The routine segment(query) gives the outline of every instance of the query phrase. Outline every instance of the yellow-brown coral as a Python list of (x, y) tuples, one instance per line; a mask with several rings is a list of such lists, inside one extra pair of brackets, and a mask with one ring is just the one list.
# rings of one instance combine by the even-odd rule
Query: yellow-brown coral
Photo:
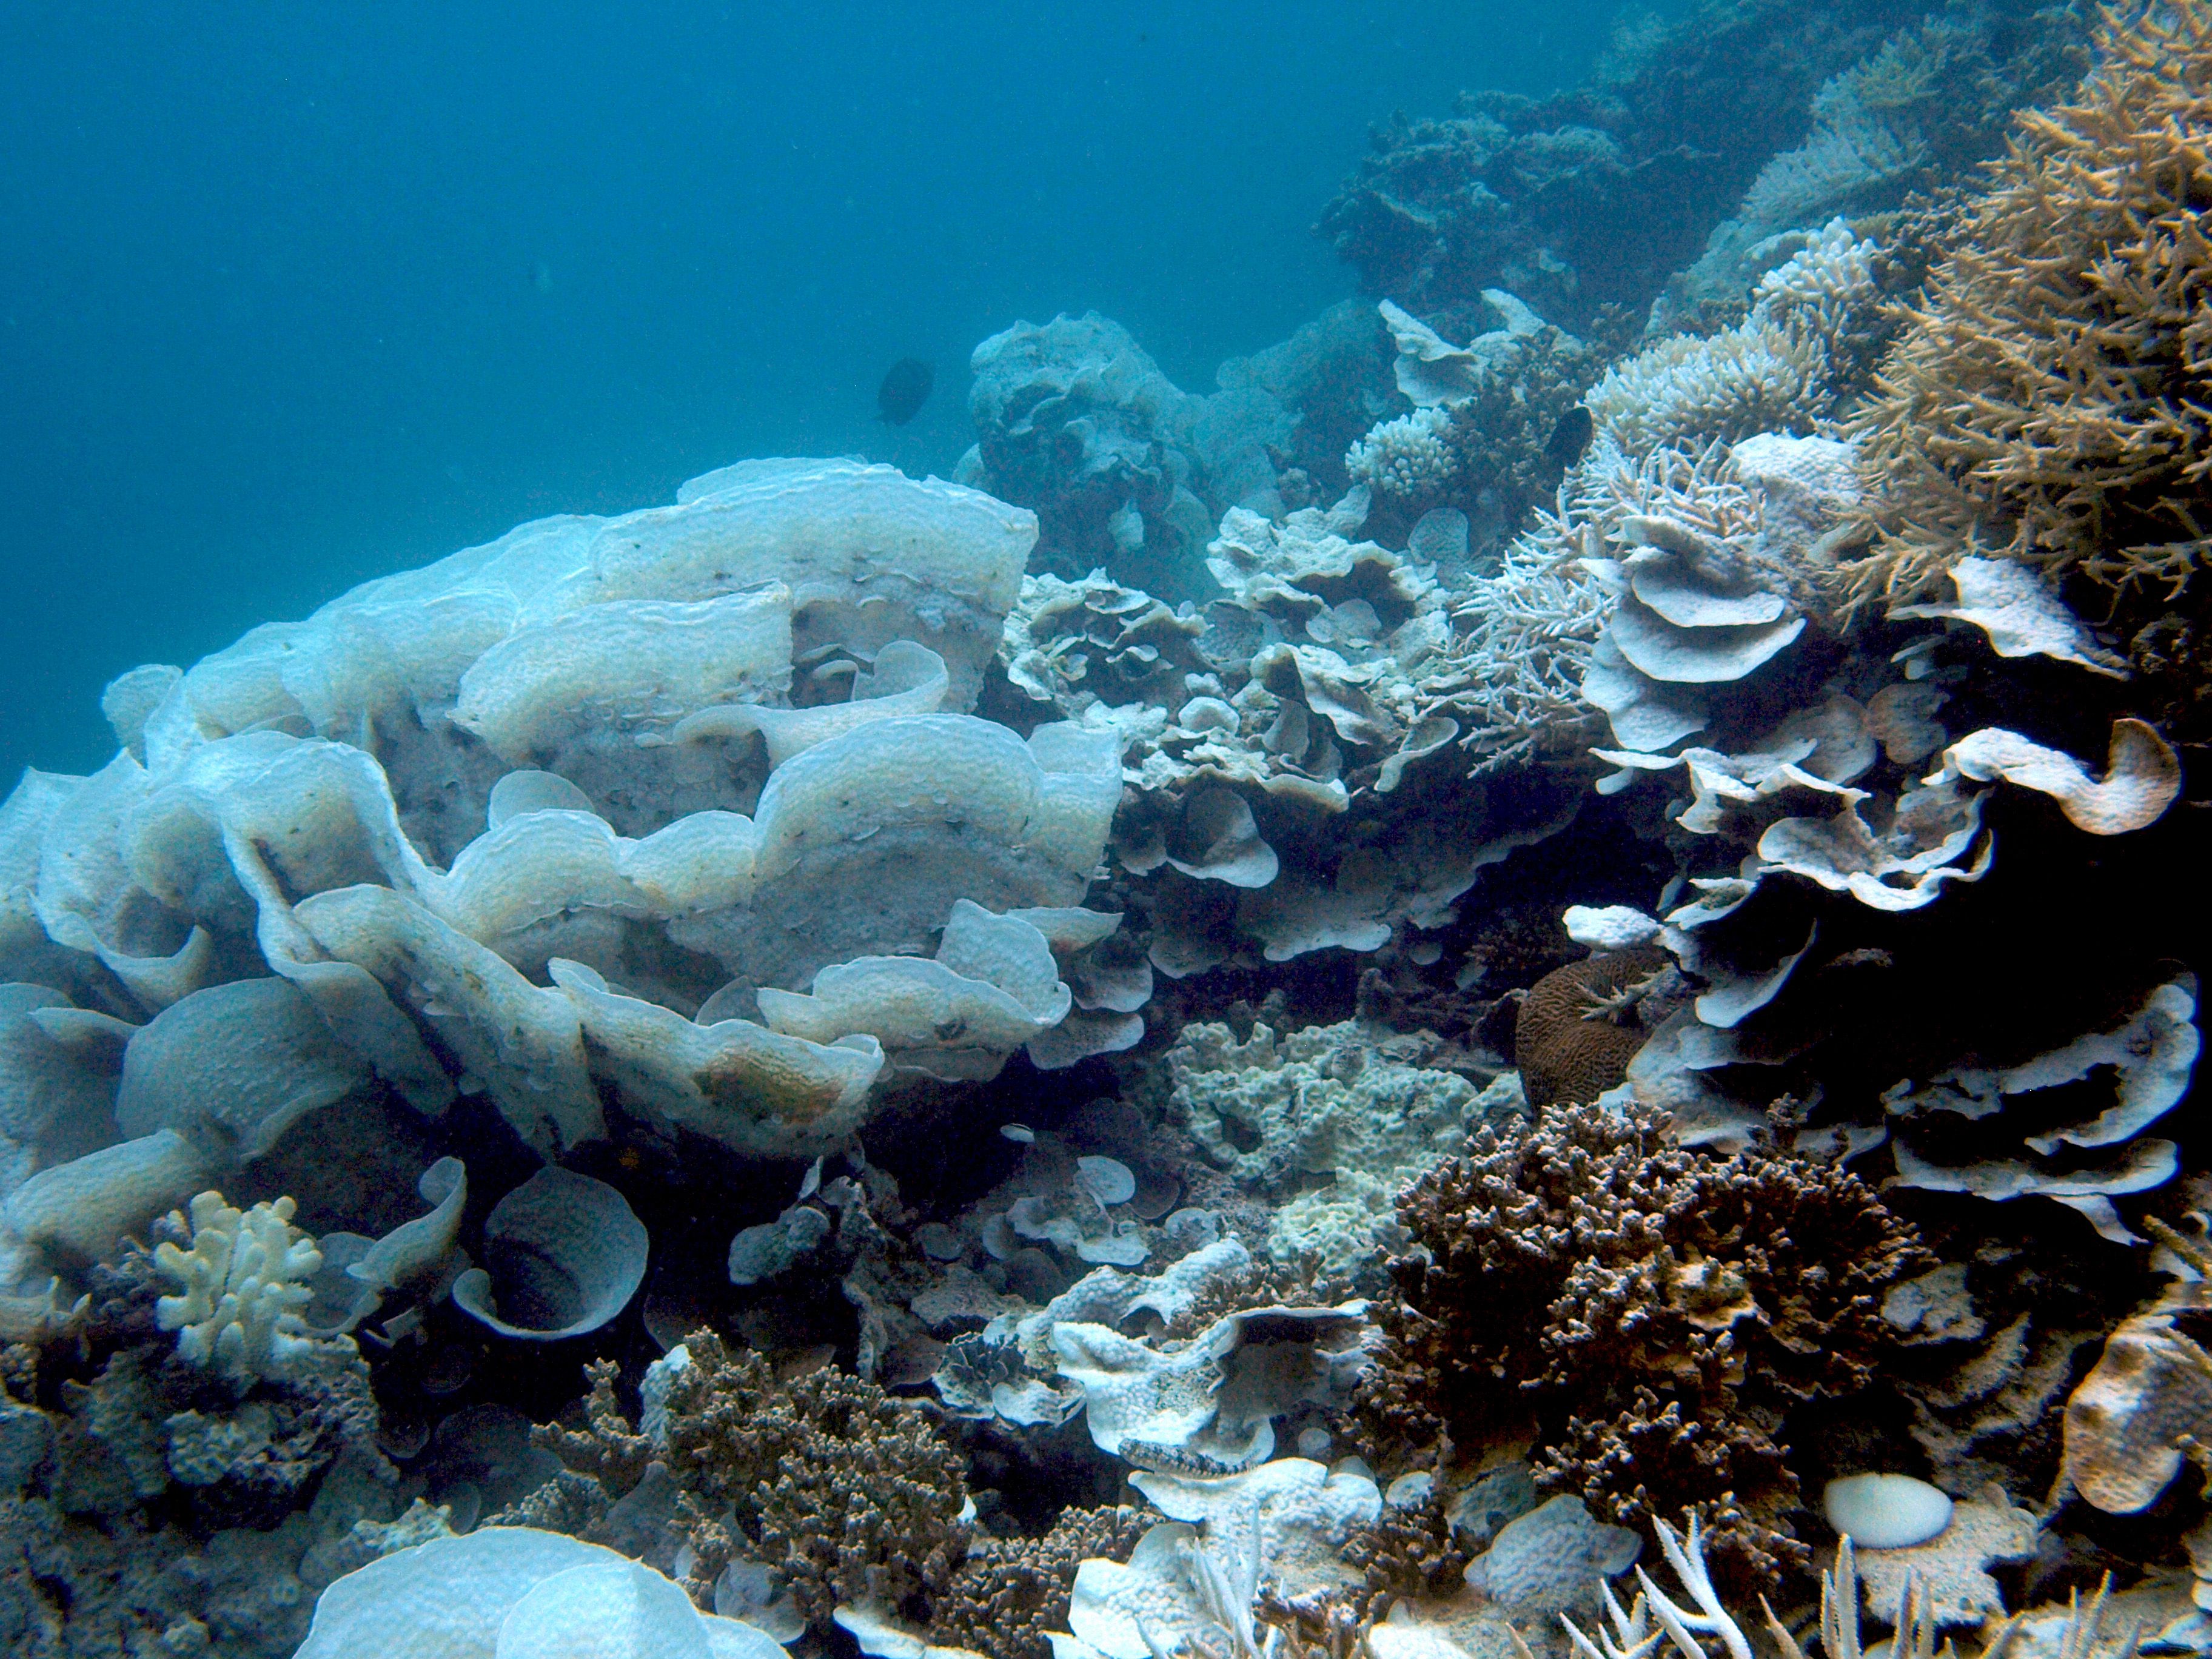
[(2075, 102), (2025, 115), (1987, 192), (1975, 199), (1877, 376), (1877, 390), (1854, 421), (1868, 473), (1881, 495), (1881, 533), (1869, 556), (1843, 571), (1854, 604), (1923, 594), (1960, 555), (1995, 551), (2120, 589), (2154, 582), (2176, 592), (2212, 547), (2212, 251), (2201, 217), (2212, 204), (2212, 7), (2181, 0), (2125, 21), (2108, 12), (2100, 33), (2103, 60)]

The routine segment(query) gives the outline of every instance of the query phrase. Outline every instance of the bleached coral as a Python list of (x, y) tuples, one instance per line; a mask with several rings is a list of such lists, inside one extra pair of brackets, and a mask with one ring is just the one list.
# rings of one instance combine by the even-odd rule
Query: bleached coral
[(1826, 361), (1819, 343), (1757, 318), (1706, 339), (1677, 335), (1611, 368), (1587, 399), (1601, 429), (1630, 449), (1643, 453), (1663, 444), (1696, 437), (1741, 435), (1802, 419), (1826, 375)]
[[(1636, 550), (1632, 526), (1663, 521), (1728, 554), (1747, 569), (1768, 562), (1756, 553), (1765, 517), (1762, 497), (1725, 447), (1662, 447), (1638, 458), (1604, 436), (1562, 483), (1554, 506), (1510, 547), (1498, 575), (1479, 580), (1454, 608), (1455, 636), (1420, 687), (1435, 711), (1461, 716), (1472, 728), (1466, 744), (1487, 769), (1534, 753), (1573, 747), (1607, 702), (1625, 708), (1635, 695), (1589, 696), (1589, 682), (1618, 602), (1617, 559)], [(1614, 663), (1613, 679), (1635, 672)]]
[(1439, 489), (1458, 469), (1458, 457), (1445, 441), (1452, 422), (1448, 410), (1439, 405), (1417, 409), (1407, 415), (1380, 423), (1351, 446), (1345, 458), (1346, 469), (1354, 482), (1368, 483), (1387, 494), (1412, 497)]
[(185, 1360), (242, 1383), (284, 1372), (315, 1350), (300, 1316), (313, 1294), (308, 1284), (324, 1261), (313, 1240), (290, 1224), (295, 1203), (288, 1196), (240, 1212), (213, 1190), (195, 1196), (190, 1206), (191, 1240), (189, 1250), (167, 1242), (156, 1245), (154, 1261), (162, 1274), (178, 1286), (178, 1293), (158, 1298), (155, 1316), (161, 1329), (180, 1332), (176, 1352)]
[[(609, 520), (556, 519), (345, 594), (305, 623), (271, 624), (185, 672), (138, 674), (121, 734), (132, 743), (93, 780), (34, 780), (1, 818), (9, 881), (48, 947), (82, 963), (59, 981), (114, 1014), (58, 1003), (21, 1059), (128, 1135), (178, 1134), (212, 1163), (266, 1153), (304, 1118), (389, 1089), (425, 1115), (480, 1089), (533, 1148), (552, 1157), (605, 1133), (606, 1106), (749, 1151), (823, 1152), (858, 1127), (886, 1069), (993, 1071), (1010, 1049), (979, 1033), (975, 1007), (1018, 1008), (992, 1033), (1018, 1040), (1056, 1029), (1070, 1002), (1057, 969), (1080, 949), (1066, 921), (1096, 870), (1120, 792), (1117, 738), (1048, 723), (1023, 737), (967, 714), (1035, 535), (1030, 515), (971, 491), (845, 461), (746, 463), (686, 484), (677, 504)], [(990, 948), (915, 963), (983, 930)], [(1059, 1042), (1060, 1062), (1098, 1048), (1097, 1032)], [(990, 915), (945, 933), (964, 900)]]
[(1514, 541), (1496, 575), (1477, 578), (1455, 606), (1455, 637), (1445, 659), (1422, 684), (1423, 692), (1467, 721), (1471, 729), (1467, 743), (1480, 770), (1493, 769), (1535, 752), (1587, 723), (1594, 714), (1580, 690), (1591, 651), (1611, 607), (1612, 597), (1579, 567), (1579, 532), (1571, 545), (1563, 533), (1565, 502), (1560, 519), (1543, 515), (1538, 531)]
[(1871, 246), (1838, 221), (1759, 283), (1749, 315), (1741, 323), (1705, 338), (1672, 336), (1613, 368), (1592, 388), (1586, 400), (1600, 430), (1635, 454), (1671, 443), (1731, 442), (1759, 432), (1810, 431), (1833, 413), (1840, 372), (1850, 365), (1849, 344), (1874, 296)]
[(1929, 146), (1918, 132), (1914, 107), (1934, 95), (1947, 64), (1947, 42), (1936, 30), (1925, 29), (1894, 37), (1872, 57), (1830, 78), (1813, 100), (1814, 129), (1803, 144), (1770, 161), (1750, 187), (1741, 210), (1743, 219), (1761, 231), (1771, 231), (1817, 222), (1909, 175), (1928, 160)]

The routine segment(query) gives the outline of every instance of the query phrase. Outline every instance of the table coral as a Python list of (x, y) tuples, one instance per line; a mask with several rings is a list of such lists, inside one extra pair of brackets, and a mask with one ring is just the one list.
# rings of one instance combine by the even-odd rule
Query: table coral
[(1802, 1401), (1846, 1397), (1870, 1383), (1892, 1334), (1877, 1313), (1881, 1291), (1923, 1255), (1913, 1231), (1855, 1176), (1808, 1158), (1749, 1153), (1726, 1159), (1665, 1143), (1660, 1118), (1585, 1108), (1553, 1109), (1533, 1128), (1504, 1138), (1487, 1129), (1401, 1195), (1399, 1215), (1415, 1247), (1390, 1263), (1399, 1294), (1376, 1310), (1390, 1340), (1363, 1401), (1373, 1446), (1387, 1464), (1448, 1431), (1455, 1443), (1473, 1444), (1499, 1424), (1534, 1418), (1540, 1485), (1581, 1497), (1601, 1519), (1640, 1527), (1687, 1504), (1707, 1505), (1717, 1560), (1737, 1579), (1769, 1582), (1807, 1559), (1788, 1522), (1798, 1484), (1775, 1437), (1784, 1413)]
[(2103, 62), (2076, 101), (2024, 115), (1986, 192), (1970, 204), (1917, 310), (1881, 365), (1877, 391), (1857, 416), (1869, 473), (1887, 493), (1881, 542), (1849, 574), (1857, 601), (1918, 597), (1960, 557), (1989, 549), (2113, 587), (2146, 583), (2171, 595), (2202, 562), (2212, 448), (2203, 412), (2212, 366), (2212, 316), (2203, 307), (2212, 255), (2201, 221), (2212, 182), (2212, 9), (2191, 1), (2113, 17), (2100, 35)]

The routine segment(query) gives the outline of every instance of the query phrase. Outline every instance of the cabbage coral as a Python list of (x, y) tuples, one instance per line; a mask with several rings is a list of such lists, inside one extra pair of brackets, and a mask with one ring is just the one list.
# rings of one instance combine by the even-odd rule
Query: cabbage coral
[(1868, 471), (1887, 497), (1876, 546), (1848, 573), (1856, 601), (1919, 596), (1962, 556), (1994, 550), (2118, 589), (2153, 582), (2176, 594), (2205, 556), (2212, 471), (2212, 249), (2200, 220), (2212, 197), (2212, 12), (2198, 0), (2182, 0), (2102, 31), (2103, 64), (2076, 102), (2025, 115), (1990, 190), (1973, 203), (1878, 375), (1876, 392), (1856, 417)]

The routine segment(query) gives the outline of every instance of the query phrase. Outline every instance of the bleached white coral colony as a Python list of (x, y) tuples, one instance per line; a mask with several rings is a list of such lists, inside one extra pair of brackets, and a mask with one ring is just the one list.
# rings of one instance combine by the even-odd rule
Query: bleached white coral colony
[(225, 1203), (220, 1193), (209, 1191), (194, 1197), (190, 1207), (191, 1238), (188, 1250), (164, 1241), (155, 1249), (155, 1265), (178, 1286), (177, 1293), (157, 1299), (156, 1319), (161, 1329), (179, 1331), (177, 1351), (185, 1360), (240, 1381), (277, 1374), (312, 1350), (301, 1315), (313, 1294), (307, 1283), (324, 1263), (317, 1244), (290, 1224), (295, 1206), (290, 1197), (254, 1205), (244, 1212)]
[(1421, 409), (1379, 424), (1351, 447), (1345, 459), (1346, 471), (1355, 482), (1364, 483), (1384, 493), (1410, 497), (1441, 489), (1457, 468), (1458, 459), (1444, 439), (1451, 423), (1449, 410), (1438, 406)]
[(751, 1151), (802, 1154), (836, 1145), (862, 1121), (885, 1066), (944, 1076), (984, 1076), (1070, 1010), (1057, 965), (1113, 928), (1080, 908), (1120, 790), (1113, 740), (1054, 724), (1022, 736), (967, 714), (1035, 532), (1030, 515), (969, 490), (847, 462), (750, 463), (688, 485), (678, 504), (613, 520), (559, 518), (345, 595), (304, 623), (267, 626), (189, 671), (140, 670), (109, 699), (124, 750), (94, 779), (29, 775), (5, 809), (15, 895), (9, 943), (30, 971), (90, 991), (128, 1017), (114, 1119), (127, 1145), (153, 1154), (164, 1131), (184, 1136), (210, 1167), (264, 1150), (297, 1115), (381, 1079), (421, 1112), (441, 1112), (459, 1089), (485, 1093), (529, 1145), (556, 1157), (604, 1135), (607, 1106)]
[(1790, 258), (1759, 279), (1747, 318), (1707, 337), (1671, 336), (1610, 369), (1586, 399), (1600, 430), (1636, 455), (1680, 441), (1731, 441), (1765, 432), (1808, 433), (1835, 412), (1854, 345), (1853, 335), (1871, 326), (1874, 246), (1839, 220), (1832, 222)]

